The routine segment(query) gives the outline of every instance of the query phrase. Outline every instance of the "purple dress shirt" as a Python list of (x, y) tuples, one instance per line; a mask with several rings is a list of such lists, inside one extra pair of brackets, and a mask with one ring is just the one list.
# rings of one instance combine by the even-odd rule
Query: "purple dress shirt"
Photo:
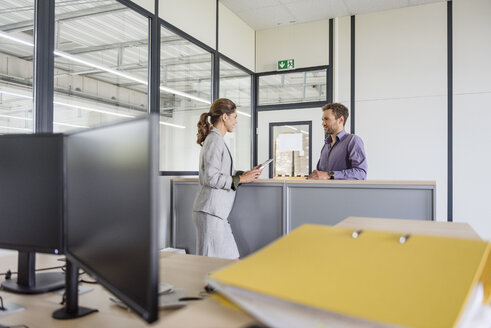
[(367, 162), (362, 139), (354, 134), (348, 134), (344, 129), (336, 136), (336, 140), (332, 148), (331, 146), (332, 138), (330, 135), (326, 138), (325, 143), (321, 151), (320, 159), (317, 164), (317, 170), (326, 172), (330, 171), (334, 171), (334, 179), (347, 180), (365, 180), (367, 172)]

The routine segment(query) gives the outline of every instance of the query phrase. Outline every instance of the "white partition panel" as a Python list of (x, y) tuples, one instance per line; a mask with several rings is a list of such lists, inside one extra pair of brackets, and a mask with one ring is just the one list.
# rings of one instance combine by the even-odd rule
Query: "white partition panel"
[(334, 81), (333, 100), (347, 105), (350, 100), (350, 87), (351, 80), (350, 76), (351, 72), (351, 17), (347, 16), (345, 17), (340, 17), (335, 19), (334, 28), (334, 75), (333, 77)]
[(225, 6), (219, 2), (219, 33), (218, 50), (223, 54), (252, 71), (255, 71), (255, 31)]
[(367, 180), (425, 180), (436, 181), (436, 204), (437, 220), (446, 220), (447, 188), (447, 163), (446, 120), (441, 118), (446, 118), (446, 98), (442, 96), (430, 97), (400, 99), (386, 99), (378, 101), (356, 101), (356, 134), (363, 139), (367, 155), (368, 167)]
[(151, 12), (151, 13), (155, 13), (155, 1), (153, 0), (131, 0), (135, 3), (147, 10)]
[[(333, 88), (333, 101), (344, 104), (350, 111), (351, 81), (351, 17), (349, 16), (336, 18), (334, 24), (334, 60), (333, 81), (334, 79)], [(345, 129), (349, 134), (351, 131), (351, 114), (345, 124)]]
[(489, 186), (491, 186), (491, 176), (488, 168), (491, 161), (489, 125), (491, 121), (491, 44), (490, 40), (491, 30), (491, 0), (453, 0), (454, 64), (454, 151), (453, 155), (454, 185), (454, 221), (467, 222), (484, 238), (491, 240), (491, 212), (489, 208)]
[[(322, 125), (322, 111), (320, 107), (318, 108), (286, 110), (262, 111), (258, 112), (258, 124), (257, 128), (258, 136), (258, 163), (262, 163), (269, 158), (269, 123), (278, 122), (312, 121), (312, 133), (311, 137), (312, 143), (312, 170), (314, 170), (320, 155), (320, 152), (324, 144), (324, 133)], [(260, 177), (261, 179), (268, 178), (268, 171), (266, 168)]]
[(329, 20), (322, 20), (306, 23), (283, 26), (275, 28), (256, 31), (256, 72), (263, 72), (276, 70), (278, 60), (291, 59), (295, 59), (295, 68), (302, 68), (329, 64)]
[(177, 1), (173, 0), (159, 0), (159, 17), (187, 33), (202, 42), (213, 48), (216, 48), (216, 0), (181, 0)]
[(447, 220), (447, 112), (446, 89), (447, 85), (446, 72), (446, 3), (433, 4), (406, 8), (356, 16), (356, 47), (355, 54), (356, 76), (355, 80), (356, 94), (356, 134), (360, 135), (365, 143), (368, 162), (368, 179), (413, 180), (435, 180), (437, 184), (436, 220)]

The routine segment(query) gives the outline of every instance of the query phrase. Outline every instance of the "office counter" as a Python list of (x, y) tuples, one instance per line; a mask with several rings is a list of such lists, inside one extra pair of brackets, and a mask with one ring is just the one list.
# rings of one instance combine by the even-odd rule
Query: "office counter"
[[(242, 257), (257, 250), (299, 226), (306, 223), (334, 225), (349, 216), (410, 219), (415, 220), (435, 220), (436, 184), (432, 181), (365, 181), (284, 179), (265, 179), (242, 185), (238, 188), (235, 202), (229, 220)], [(198, 179), (189, 179), (180, 178), (172, 180), (172, 247), (187, 249), (188, 253), (195, 254), (195, 230), (192, 220), (192, 206), (198, 187)]]

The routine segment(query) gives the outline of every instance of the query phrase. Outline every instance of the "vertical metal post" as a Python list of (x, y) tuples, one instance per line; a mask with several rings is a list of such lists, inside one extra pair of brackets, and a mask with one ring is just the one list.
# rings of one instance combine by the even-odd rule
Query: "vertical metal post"
[[(149, 61), (148, 72), (149, 83), (148, 94), (148, 113), (160, 113), (160, 44), (161, 46), (160, 37), (160, 25), (158, 21), (158, 16), (156, 15), (150, 18), (149, 35), (149, 56), (148, 63)], [(158, 13), (158, 0), (155, 3), (155, 12)]]
[(53, 132), (53, 101), (54, 79), (54, 36), (55, 14), (55, 0), (36, 0), (35, 5), (34, 34), (34, 60), (33, 64), (34, 68), (33, 81), (33, 108), (34, 132)]
[(259, 77), (255, 72), (252, 76), (252, 81), (251, 85), (252, 89), (251, 97), (251, 101), (252, 109), (251, 107), (252, 120), (251, 124), (252, 136), (252, 150), (253, 154), (252, 159), (252, 166), (258, 165), (258, 160), (257, 137), (258, 139), (257, 133), (258, 115), (257, 111), (258, 95), (258, 81)]
[(333, 84), (334, 78), (333, 80), (334, 66), (334, 19), (330, 19), (329, 22), (329, 68), (327, 72), (327, 102), (329, 103), (333, 102), (333, 88), (334, 88)]
[(220, 73), (220, 56), (218, 51), (219, 41), (219, 0), (217, 0), (216, 3), (216, 41), (215, 50), (213, 54), (212, 82), (212, 102), (219, 98), (219, 87), (220, 81), (219, 83)]
[(354, 14), (351, 18), (351, 82), (350, 80), (351, 86), (350, 98), (351, 116), (351, 133), (355, 135), (355, 18)]
[(447, 89), (448, 87), (447, 94), (447, 135), (448, 139), (447, 144), (448, 149), (447, 152), (447, 185), (448, 189), (447, 194), (447, 220), (452, 223), (453, 219), (453, 45), (452, 38), (453, 40), (452, 20), (452, 1), (448, 1), (447, 4)]

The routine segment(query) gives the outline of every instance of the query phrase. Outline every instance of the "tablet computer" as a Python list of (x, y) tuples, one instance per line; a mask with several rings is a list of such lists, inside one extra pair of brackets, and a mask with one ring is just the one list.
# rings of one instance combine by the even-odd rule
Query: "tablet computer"
[(269, 159), (267, 160), (263, 163), (261, 165), (259, 169), (262, 170), (273, 161), (273, 159)]

